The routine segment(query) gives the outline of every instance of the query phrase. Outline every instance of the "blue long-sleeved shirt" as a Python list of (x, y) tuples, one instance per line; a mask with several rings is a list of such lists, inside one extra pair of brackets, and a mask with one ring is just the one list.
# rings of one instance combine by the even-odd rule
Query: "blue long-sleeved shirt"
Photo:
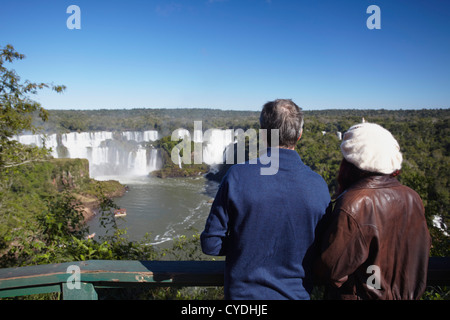
[(296, 151), (279, 148), (278, 173), (271, 175), (262, 175), (260, 169), (265, 166), (258, 160), (258, 164), (238, 164), (231, 167), (222, 181), (214, 201), (201, 238), (202, 251), (211, 255), (226, 255), (225, 283), (225, 299), (308, 299), (311, 288), (311, 262), (308, 258), (307, 252), (314, 240), (315, 227), (325, 213), (331, 199), (325, 181), (302, 162), (300, 157)]

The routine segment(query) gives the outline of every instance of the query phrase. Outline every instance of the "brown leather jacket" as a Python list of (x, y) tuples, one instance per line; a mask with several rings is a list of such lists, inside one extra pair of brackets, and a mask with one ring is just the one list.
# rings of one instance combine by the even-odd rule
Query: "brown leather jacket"
[(351, 187), (337, 199), (332, 213), (329, 217), (321, 242), (321, 254), (315, 266), (319, 276), (329, 284), (326, 298), (333, 299), (419, 299), (425, 290), (430, 246), (431, 241), (424, 214), (424, 207), (418, 194), (411, 189), (400, 184), (397, 179), (389, 176), (372, 176), (361, 180)]

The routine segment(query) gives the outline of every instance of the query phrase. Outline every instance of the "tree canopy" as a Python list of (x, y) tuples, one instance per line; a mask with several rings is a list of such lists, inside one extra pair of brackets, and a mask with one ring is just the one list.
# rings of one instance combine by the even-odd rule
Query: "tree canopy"
[(11, 139), (14, 135), (19, 134), (25, 130), (35, 133), (38, 129), (33, 123), (33, 115), (38, 117), (43, 121), (48, 120), (48, 112), (38, 103), (30, 98), (30, 95), (36, 94), (40, 89), (49, 88), (57, 92), (61, 92), (65, 90), (65, 86), (42, 83), (34, 83), (27, 80), (22, 82), (20, 76), (16, 73), (14, 69), (8, 69), (8, 64), (12, 63), (16, 60), (23, 60), (25, 56), (17, 52), (12, 45), (7, 45), (0, 49), (0, 170), (23, 164), (45, 156), (45, 151), (22, 145)]

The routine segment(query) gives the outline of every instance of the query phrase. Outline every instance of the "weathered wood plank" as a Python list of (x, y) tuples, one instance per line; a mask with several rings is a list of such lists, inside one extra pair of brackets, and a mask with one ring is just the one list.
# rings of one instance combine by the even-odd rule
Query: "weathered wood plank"
[[(107, 260), (90, 260), (88, 261), (74, 262), (13, 268), (0, 269), (0, 297), (26, 295), (36, 293), (63, 292), (63, 296), (72, 299), (96, 299), (95, 287), (104, 287), (155, 286), (222, 286), (224, 280), (223, 276), (225, 261), (141, 261)], [(427, 285), (450, 285), (450, 257), (432, 257), (429, 262), (428, 278)], [(67, 269), (74, 265), (79, 272), (79, 280), (82, 284), (84, 290), (75, 290), (68, 288), (68, 281), (72, 279), (72, 272)]]
[(20, 287), (16, 288), (4, 289), (0, 290), (0, 298), (13, 297), (29, 295), (36, 294), (50, 293), (57, 292), (61, 292), (61, 284), (55, 284), (53, 285), (46, 285), (31, 287)]
[(223, 279), (224, 261), (127, 261), (94, 260), (87, 261), (14, 268), (0, 269), (0, 290), (23, 287), (29, 287), (63, 283), (67, 282), (72, 273), (67, 271), (70, 266), (75, 266), (79, 268), (81, 282), (100, 283), (104, 284), (110, 282), (115, 284), (122, 283), (157, 283), (170, 285), (170, 284), (186, 286), (190, 286), (223, 285)]

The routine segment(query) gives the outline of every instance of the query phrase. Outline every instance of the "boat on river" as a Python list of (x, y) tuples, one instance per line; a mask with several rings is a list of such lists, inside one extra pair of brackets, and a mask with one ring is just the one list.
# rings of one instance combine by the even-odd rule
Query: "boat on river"
[(127, 215), (126, 209), (124, 208), (119, 208), (121, 209), (116, 209), (114, 212), (114, 216), (115, 218), (119, 217), (123, 217)]

